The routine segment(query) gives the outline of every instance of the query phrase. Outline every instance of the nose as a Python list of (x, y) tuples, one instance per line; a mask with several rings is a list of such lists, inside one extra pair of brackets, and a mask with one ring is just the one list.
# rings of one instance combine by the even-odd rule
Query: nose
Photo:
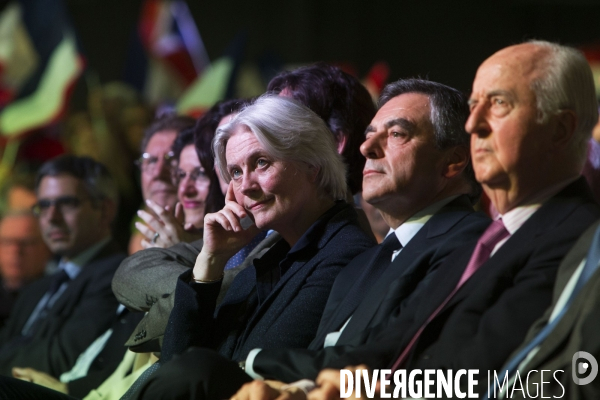
[(488, 109), (485, 103), (473, 105), (465, 126), (465, 130), (470, 134), (474, 134), (482, 137), (487, 135), (492, 131), (488, 122)]
[(50, 221), (54, 222), (58, 222), (62, 220), (62, 213), (59, 206), (56, 205), (58, 204), (51, 204), (47, 210), (46, 213), (46, 218)]
[(157, 162), (156, 168), (153, 172), (156, 176), (160, 176), (161, 178), (170, 180), (171, 178), (171, 173), (172, 167), (169, 161), (165, 160), (164, 157), (160, 157), (158, 161)]
[(13, 254), (18, 254), (20, 255), (24, 253), (24, 245), (18, 240), (6, 240), (3, 244), (3, 251), (10, 252)]
[(179, 183), (179, 191), (181, 195), (194, 196), (197, 192), (196, 186), (194, 181), (188, 176), (184, 177)]
[(240, 192), (246, 196), (250, 196), (258, 190), (259, 186), (254, 176), (254, 173), (250, 172), (245, 172), (242, 177), (240, 187), (239, 186)]
[(377, 133), (368, 137), (362, 144), (360, 147), (361, 154), (368, 159), (376, 159), (384, 157), (385, 135), (384, 133), (378, 134)]

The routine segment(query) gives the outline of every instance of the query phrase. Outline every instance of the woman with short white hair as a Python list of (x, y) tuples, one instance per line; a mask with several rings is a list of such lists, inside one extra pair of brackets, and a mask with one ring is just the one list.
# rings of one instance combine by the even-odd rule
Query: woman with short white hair
[[(338, 154), (331, 134), (322, 120), (306, 107), (295, 101), (285, 97), (263, 96), (240, 112), (227, 124), (218, 128), (213, 144), (217, 165), (224, 179), (229, 182), (225, 207), (216, 213), (207, 214), (204, 221), (204, 245), (193, 268), (179, 277), (175, 297), (175, 303), (165, 335), (161, 364), (176, 353), (181, 355), (160, 367), (138, 394), (139, 398), (160, 397), (163, 389), (169, 387), (169, 396), (176, 396), (177, 387), (187, 391), (190, 368), (201, 375), (204, 367), (214, 372), (209, 366), (217, 359), (227, 363), (244, 360), (253, 348), (307, 347), (314, 337), (333, 282), (338, 272), (356, 256), (377, 243), (360, 228), (354, 208), (346, 202), (345, 166)], [(236, 276), (220, 306), (215, 305), (226, 261), (261, 230), (275, 231), (281, 238), (272, 247)], [(192, 346), (210, 348), (218, 352), (201, 349), (182, 352)]]

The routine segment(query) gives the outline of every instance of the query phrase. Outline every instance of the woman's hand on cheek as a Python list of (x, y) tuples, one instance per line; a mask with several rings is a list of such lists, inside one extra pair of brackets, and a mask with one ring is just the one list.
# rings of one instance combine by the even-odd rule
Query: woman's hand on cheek
[(217, 279), (221, 275), (228, 260), (244, 246), (250, 242), (260, 231), (254, 224), (246, 229), (243, 229), (241, 220), (247, 217), (250, 217), (248, 212), (239, 204), (235, 200), (231, 183), (227, 192), (225, 205), (223, 209), (215, 213), (207, 214), (204, 219), (204, 242), (202, 250), (198, 256), (194, 270), (194, 278), (198, 280), (212, 280)]

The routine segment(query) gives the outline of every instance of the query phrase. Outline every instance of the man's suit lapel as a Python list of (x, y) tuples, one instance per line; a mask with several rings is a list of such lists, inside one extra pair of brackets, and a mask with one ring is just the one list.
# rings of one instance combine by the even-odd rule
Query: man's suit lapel
[(0, 343), (15, 335), (19, 335), (30, 316), (37, 305), (49, 288), (51, 283), (51, 278), (47, 276), (40, 280), (32, 283), (26, 288), (26, 296), (22, 293), (20, 297), (21, 301), (18, 300), (10, 318), (7, 325), (3, 328)]
[(70, 282), (62, 295), (57, 300), (51, 309), (51, 313), (63, 313), (70, 314), (72, 309), (77, 305), (80, 294), (82, 292), (86, 285), (95, 283), (89, 278), (97, 272), (97, 268), (100, 268), (106, 264), (106, 258), (111, 256), (122, 257), (119, 253), (119, 249), (115, 243), (111, 241), (104, 246), (87, 264), (83, 265), (81, 271), (74, 280)]
[[(346, 313), (341, 313), (330, 319), (335, 322), (328, 325), (328, 332), (337, 331), (350, 316), (355, 315), (340, 337), (340, 340), (346, 339), (367, 328), (376, 318), (386, 319), (391, 308), (385, 305), (389, 303), (395, 306), (399, 303), (398, 296), (404, 296), (423, 280), (431, 268), (430, 261), (423, 259), (423, 253), (431, 250), (432, 246), (437, 246), (441, 236), (446, 234), (466, 216), (473, 212), (471, 204), (466, 196), (460, 196), (439, 210), (412, 239), (385, 271), (381, 275), (365, 296), (369, 298), (369, 302), (363, 302), (356, 309)], [(351, 291), (347, 291), (347, 296), (353, 295)], [(341, 311), (340, 306), (336, 312)]]
[[(363, 298), (369, 297), (369, 302), (361, 305), (355, 309), (345, 311), (341, 306), (336, 311), (337, 315), (332, 319), (329, 332), (339, 329), (344, 322), (356, 311), (354, 320), (350, 323), (352, 327), (351, 331), (356, 332), (365, 329), (377, 315), (385, 301), (398, 302), (393, 299), (406, 292), (408, 284), (413, 287), (421, 281), (429, 270), (422, 267), (424, 263), (420, 256), (439, 240), (439, 236), (444, 235), (461, 220), (473, 211), (467, 196), (459, 196), (437, 212), (410, 241), (403, 249), (393, 262), (381, 275)], [(351, 296), (353, 292), (351, 290), (346, 292), (347, 296)]]
[[(498, 274), (498, 270), (504, 269), (508, 267), (520, 269), (527, 261), (529, 247), (535, 238), (552, 230), (567, 218), (576, 209), (581, 205), (584, 201), (563, 201), (567, 198), (575, 196), (579, 198), (583, 197), (585, 201), (592, 201), (591, 195), (584, 180), (581, 178), (568, 186), (555, 196), (550, 199), (525, 222), (488, 261), (481, 266), (448, 303), (440, 314), (465, 298), (478, 286), (480, 282)], [(456, 275), (455, 285), (462, 274), (462, 271)], [(582, 196), (581, 193), (587, 193), (587, 196)], [(466, 264), (462, 264), (463, 270)], [(517, 259), (523, 258), (522, 262)]]
[[(355, 319), (353, 322), (353, 331), (364, 329), (375, 317), (383, 302), (391, 296), (397, 295), (401, 292), (400, 288), (405, 286), (406, 282), (413, 281), (414, 275), (418, 272), (416, 270), (419, 263), (415, 262), (426, 249), (428, 244), (432, 238), (427, 237), (424, 227), (415, 236), (382, 274), (364, 297), (369, 297), (369, 302), (359, 306), (356, 310)], [(345, 315), (344, 322), (352, 315), (354, 310), (352, 310)]]

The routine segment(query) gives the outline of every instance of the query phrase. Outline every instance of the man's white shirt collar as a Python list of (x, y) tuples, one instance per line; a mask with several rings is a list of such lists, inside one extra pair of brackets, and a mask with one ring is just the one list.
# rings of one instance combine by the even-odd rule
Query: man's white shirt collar
[[(412, 216), (395, 230), (391, 228), (386, 236), (394, 232), (396, 235), (403, 248), (407, 246), (410, 241), (429, 220), (430, 218), (444, 206), (458, 197), (458, 195), (454, 195), (443, 199), (423, 209)], [(393, 253), (392, 259), (395, 259), (396, 255), (401, 251), (397, 251)]]

